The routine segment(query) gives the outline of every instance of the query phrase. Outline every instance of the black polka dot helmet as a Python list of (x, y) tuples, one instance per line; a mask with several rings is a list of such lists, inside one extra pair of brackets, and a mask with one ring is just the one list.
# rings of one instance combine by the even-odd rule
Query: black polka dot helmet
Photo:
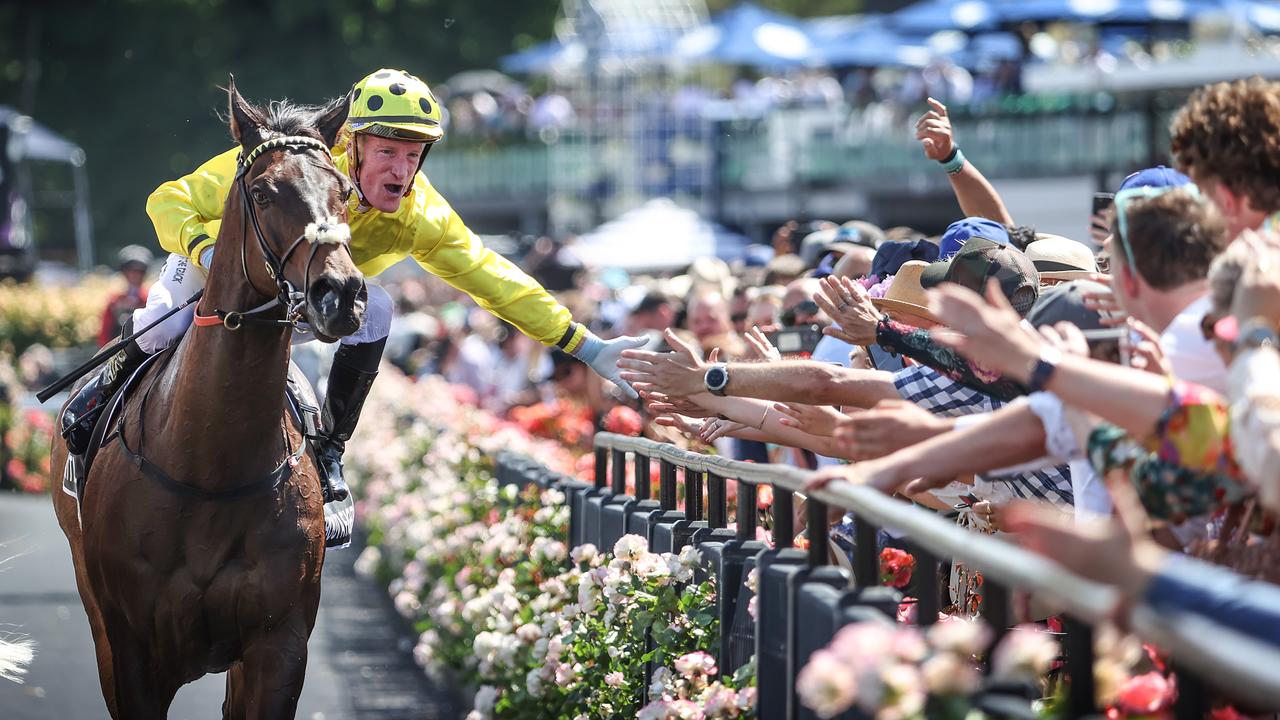
[(400, 140), (422, 141), (432, 143), (442, 138), (444, 133), (439, 105), (425, 82), (405, 71), (383, 68), (360, 80), (353, 88), (348, 124), (353, 133), (367, 133)]

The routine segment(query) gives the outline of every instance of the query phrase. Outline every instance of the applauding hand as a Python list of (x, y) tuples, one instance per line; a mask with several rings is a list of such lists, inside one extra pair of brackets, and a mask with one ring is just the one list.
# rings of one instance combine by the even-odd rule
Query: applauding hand
[(876, 331), (880, 316), (867, 293), (859, 284), (848, 278), (827, 277), (820, 280), (822, 291), (814, 294), (813, 299), (825, 313), (837, 323), (840, 327), (830, 326), (824, 329), (825, 334), (857, 346), (867, 346), (876, 343)]

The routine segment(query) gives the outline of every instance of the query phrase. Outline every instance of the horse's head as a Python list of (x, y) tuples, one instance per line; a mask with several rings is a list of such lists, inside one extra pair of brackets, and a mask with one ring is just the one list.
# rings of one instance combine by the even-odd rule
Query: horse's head
[[(363, 277), (351, 256), (346, 202), (354, 188), (348, 178), (335, 167), (328, 150), (334, 145), (348, 114), (349, 97), (340, 98), (321, 108), (310, 108), (279, 101), (257, 109), (241, 97), (232, 81), (228, 87), (231, 133), (241, 147), (241, 164), (223, 228), (235, 223), (244, 227), (240, 261), (248, 282), (256, 289), (275, 286), (273, 293), (305, 319), (318, 338), (329, 342), (357, 331), (362, 324), (367, 294)], [(231, 215), (237, 192), (240, 215)]]

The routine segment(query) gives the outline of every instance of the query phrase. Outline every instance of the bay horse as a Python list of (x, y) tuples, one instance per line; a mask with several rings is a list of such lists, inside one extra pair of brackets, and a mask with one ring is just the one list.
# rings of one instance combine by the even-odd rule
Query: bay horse
[[(345, 206), (353, 185), (334, 165), (329, 153), (347, 117), (349, 100), (344, 97), (319, 110), (277, 101), (265, 109), (252, 106), (238, 94), (233, 78), (228, 87), (230, 131), (241, 150), (241, 164), (224, 206), (223, 222), (194, 327), (190, 327), (167, 363), (140, 380), (120, 412), (119, 442), (105, 442), (91, 467), (79, 508), (72, 496), (53, 492), (56, 515), (70, 545), (78, 588), (92, 629), (103, 696), (113, 719), (165, 718), (179, 687), (209, 673), (228, 671), (223, 715), (233, 718), (293, 718), (304, 681), (308, 640), (316, 619), (324, 554), (323, 499), (316, 467), (296, 422), (286, 410), (286, 379), (293, 328), (304, 319), (318, 339), (330, 342), (358, 330), (364, 315), (364, 279), (351, 260)], [(57, 433), (53, 439), (53, 467), (62, 467), (68, 450)], [(201, 323), (211, 316), (224, 322)]]

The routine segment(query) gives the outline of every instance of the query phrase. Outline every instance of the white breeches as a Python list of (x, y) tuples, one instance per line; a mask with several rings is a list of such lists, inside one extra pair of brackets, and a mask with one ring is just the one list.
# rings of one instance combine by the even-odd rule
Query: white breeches
[[(147, 305), (133, 312), (134, 330), (143, 328), (189, 298), (205, 285), (205, 272), (185, 257), (177, 254), (170, 254), (157, 280), (149, 288)], [(364, 322), (357, 332), (341, 339), (341, 344), (354, 345), (379, 340), (388, 337), (394, 304), (387, 292), (380, 286), (369, 284)], [(194, 306), (189, 306), (137, 339), (139, 347), (147, 353), (155, 353), (168, 347), (178, 340), (191, 324), (194, 316)], [(293, 344), (314, 340), (309, 333), (294, 332)]]

